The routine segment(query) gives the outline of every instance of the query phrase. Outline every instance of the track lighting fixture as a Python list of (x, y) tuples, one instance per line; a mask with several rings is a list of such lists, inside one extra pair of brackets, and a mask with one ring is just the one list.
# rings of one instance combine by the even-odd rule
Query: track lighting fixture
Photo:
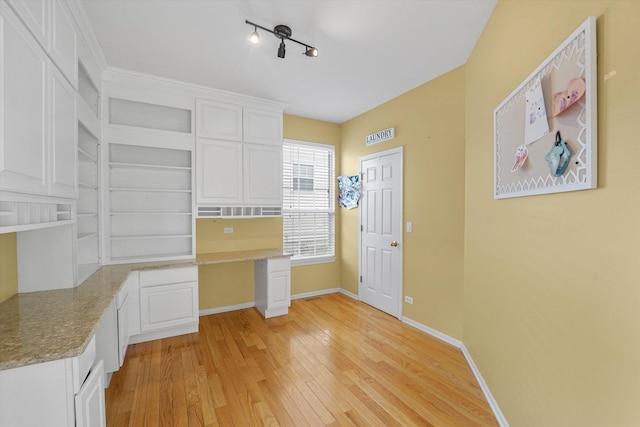
[(273, 34), (276, 37), (280, 39), (279, 47), (277, 53), (278, 58), (284, 58), (286, 51), (285, 40), (291, 41), (305, 47), (304, 55), (311, 57), (318, 57), (318, 49), (307, 44), (291, 38), (292, 32), (289, 26), (283, 25), (276, 25), (273, 30), (271, 30), (246, 20), (245, 23), (254, 27), (254, 31), (250, 34), (249, 39), (253, 44), (258, 43), (259, 39), (259, 35), (257, 31), (258, 28)]

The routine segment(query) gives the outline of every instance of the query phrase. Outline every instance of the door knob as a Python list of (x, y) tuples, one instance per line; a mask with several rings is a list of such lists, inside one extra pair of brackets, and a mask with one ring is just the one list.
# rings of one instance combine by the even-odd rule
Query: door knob
[(395, 247), (399, 246), (398, 245), (398, 242), (396, 241), (392, 241), (394, 242), (391, 242), (390, 246)]

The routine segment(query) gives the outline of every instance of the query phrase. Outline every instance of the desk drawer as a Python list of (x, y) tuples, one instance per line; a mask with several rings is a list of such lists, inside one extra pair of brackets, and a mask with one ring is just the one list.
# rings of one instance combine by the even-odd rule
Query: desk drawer
[(139, 281), (140, 279), (140, 287), (163, 285), (198, 281), (198, 266), (187, 266), (189, 267), (170, 268), (162, 269), (146, 270), (140, 271)]
[(290, 268), (290, 257), (281, 257), (279, 258), (269, 258), (267, 261), (267, 270), (269, 273), (279, 271), (288, 271)]

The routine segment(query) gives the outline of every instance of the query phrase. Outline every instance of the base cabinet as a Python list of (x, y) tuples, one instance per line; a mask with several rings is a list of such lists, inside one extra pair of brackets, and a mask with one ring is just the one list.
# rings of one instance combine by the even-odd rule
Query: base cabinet
[(104, 378), (102, 361), (99, 361), (93, 369), (75, 398), (75, 409), (76, 427), (104, 427), (106, 424), (106, 415), (103, 376)]
[(254, 261), (255, 306), (265, 318), (273, 317), (288, 314), (288, 309), (291, 302), (291, 288), (290, 259), (286, 257)]
[(0, 371), (0, 426), (23, 427), (67, 427), (82, 426), (101, 427), (106, 425), (103, 385), (103, 365), (101, 361), (96, 362), (95, 339), (92, 339), (81, 356)]
[[(189, 267), (167, 268), (141, 271), (132, 273), (138, 275), (138, 281), (132, 280), (130, 275), (130, 297), (137, 294), (137, 298), (131, 298), (130, 343), (136, 343), (194, 332), (198, 332), (199, 314), (198, 291), (198, 267), (194, 265)], [(136, 311), (134, 301), (138, 303), (139, 310)]]

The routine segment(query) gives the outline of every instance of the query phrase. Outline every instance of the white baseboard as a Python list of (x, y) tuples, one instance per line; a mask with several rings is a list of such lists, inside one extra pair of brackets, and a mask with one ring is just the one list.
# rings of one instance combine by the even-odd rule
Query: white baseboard
[[(198, 315), (203, 316), (227, 312), (249, 308), (255, 307), (255, 301), (245, 303), (200, 310)], [(291, 300), (306, 298), (339, 292), (341, 288), (332, 288), (328, 289), (291, 295)]]
[(358, 295), (346, 290), (342, 288), (339, 288), (339, 292), (347, 296), (348, 296), (357, 301), (359, 301), (359, 297)]
[(496, 419), (501, 427), (510, 427), (506, 419), (500, 409), (488, 386), (484, 380), (479, 370), (463, 342), (441, 332), (420, 323), (407, 317), (403, 317), (402, 322), (416, 328), (461, 350), (477, 381)]
[(470, 367), (492, 410), (498, 422), (501, 427), (510, 427), (504, 415), (501, 411), (499, 407), (497, 402), (490, 391), (488, 386), (482, 376), (478, 368), (472, 358), (471, 355), (463, 343), (461, 349)]
[(338, 288), (329, 288), (331, 289), (326, 289), (322, 290), (303, 293), (295, 294), (296, 295), (291, 295), (291, 300), (307, 298), (339, 292), (342, 289)]
[(199, 313), (200, 316), (204, 316), (213, 314), (217, 314), (227, 312), (250, 308), (254, 307), (256, 305), (252, 300), (251, 302), (233, 305), (226, 306), (200, 310)]
[(443, 333), (420, 323), (414, 320), (407, 317), (403, 317), (402, 322), (407, 324), (426, 333), (447, 343), (457, 348), (461, 349), (463, 345), (462, 341), (461, 341)]

